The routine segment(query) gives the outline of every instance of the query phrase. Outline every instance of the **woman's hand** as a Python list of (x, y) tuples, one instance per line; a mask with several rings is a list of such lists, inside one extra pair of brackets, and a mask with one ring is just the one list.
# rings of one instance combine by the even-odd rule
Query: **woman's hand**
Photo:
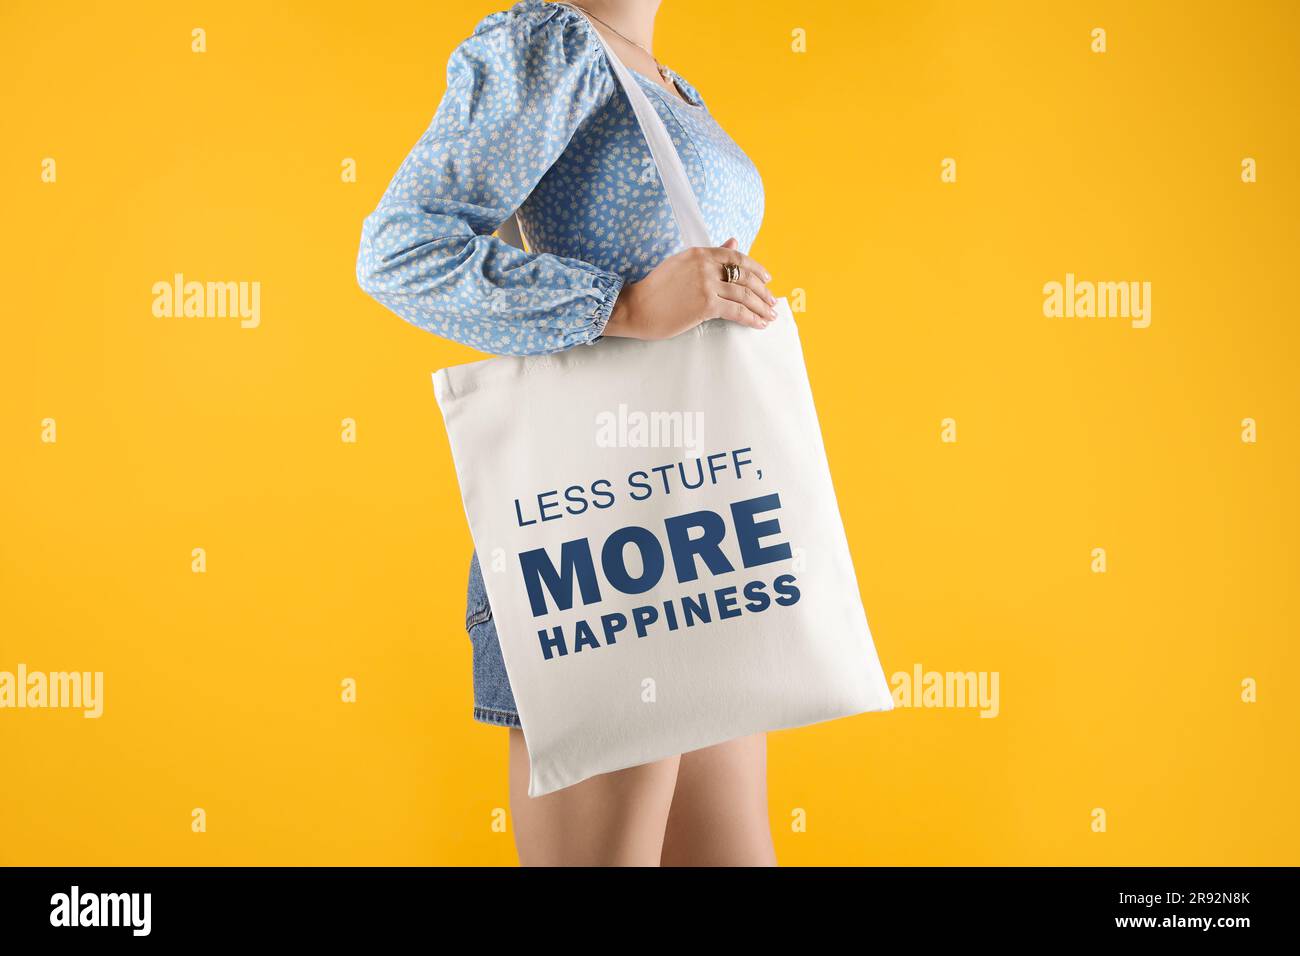
[[(775, 298), (765, 287), (771, 276), (760, 264), (737, 249), (738, 243), (733, 237), (719, 247), (693, 247), (669, 257), (639, 282), (623, 285), (603, 334), (609, 336), (649, 339), (670, 338), (713, 318), (722, 318), (755, 328), (765, 328), (775, 316)], [(729, 262), (740, 268), (740, 281), (726, 282), (724, 266)]]

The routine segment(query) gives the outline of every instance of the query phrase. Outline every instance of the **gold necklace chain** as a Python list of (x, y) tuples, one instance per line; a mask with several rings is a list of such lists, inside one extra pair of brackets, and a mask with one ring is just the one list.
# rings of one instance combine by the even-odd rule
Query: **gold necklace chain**
[(569, 5), (575, 7), (606, 27), (623, 40), (643, 50), (655, 63), (659, 75), (666, 81), (670, 79), (668, 68), (662, 65), (648, 48), (624, 35), (614, 27), (584, 7), (576, 3), (570, 3)]

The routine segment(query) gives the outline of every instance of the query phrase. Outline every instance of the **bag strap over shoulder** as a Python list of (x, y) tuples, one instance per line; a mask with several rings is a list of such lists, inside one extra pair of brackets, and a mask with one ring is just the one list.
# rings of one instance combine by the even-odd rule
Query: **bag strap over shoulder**
[[(591, 22), (585, 12), (567, 3), (557, 3), (576, 12), (587, 20), (590, 28), (601, 44), (611, 67), (631, 105), (637, 122), (648, 145), (655, 166), (668, 198), (680, 234), (682, 248), (714, 245), (679, 154), (661, 118), (630, 71), (613, 51), (604, 37)], [(511, 217), (500, 231), (500, 237), (523, 249), (517, 218)]]

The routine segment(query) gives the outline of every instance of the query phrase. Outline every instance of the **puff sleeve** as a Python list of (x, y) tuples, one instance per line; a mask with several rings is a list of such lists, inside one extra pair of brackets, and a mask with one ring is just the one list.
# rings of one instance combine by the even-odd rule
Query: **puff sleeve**
[(454, 51), (447, 66), (447, 89), (428, 128), (401, 164), (374, 211), (364, 219), (356, 275), (363, 290), (406, 321), (441, 336), (495, 354), (535, 354), (567, 349), (599, 339), (623, 284), (622, 277), (575, 258), (525, 252), (492, 235), (524, 201), (566, 147), (581, 122), (613, 96), (616, 82), (586, 23), (574, 11), (538, 0), (523, 0), (509, 10), (487, 16)]

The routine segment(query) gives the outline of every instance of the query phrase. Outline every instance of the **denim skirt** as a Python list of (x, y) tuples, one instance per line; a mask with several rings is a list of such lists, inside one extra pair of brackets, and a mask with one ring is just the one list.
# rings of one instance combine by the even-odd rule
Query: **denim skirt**
[(473, 700), (473, 719), (496, 726), (521, 727), (512, 690), (510, 686), (476, 551), (471, 560), (467, 592), (466, 627), (472, 647)]

